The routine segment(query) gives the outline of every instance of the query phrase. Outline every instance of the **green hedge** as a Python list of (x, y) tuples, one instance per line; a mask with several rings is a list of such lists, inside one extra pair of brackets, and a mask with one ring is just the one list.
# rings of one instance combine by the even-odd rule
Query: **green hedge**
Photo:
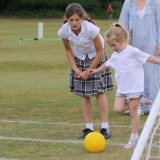
[(81, 4), (87, 12), (92, 18), (102, 18), (100, 19), (106, 18), (107, 14), (107, 7), (109, 3), (111, 3), (113, 7), (114, 13), (113, 11), (113, 16), (114, 18), (118, 18), (123, 2), (123, 0), (109, 0), (111, 1), (105, 0), (0, 0), (0, 6), (1, 16), (14, 16), (22, 18), (25, 17), (30, 17), (35, 18), (39, 17), (40, 18), (44, 17), (49, 18), (62, 18), (65, 10), (66, 6), (70, 3), (76, 2)]

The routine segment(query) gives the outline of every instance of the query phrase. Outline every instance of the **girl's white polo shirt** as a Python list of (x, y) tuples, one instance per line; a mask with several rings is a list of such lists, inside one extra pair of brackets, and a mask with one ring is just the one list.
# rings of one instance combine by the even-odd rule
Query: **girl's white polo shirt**
[[(97, 53), (93, 43), (93, 39), (99, 34), (100, 30), (98, 27), (91, 23), (85, 20), (82, 23), (81, 30), (78, 36), (77, 37), (73, 31), (72, 31), (70, 26), (68, 22), (62, 25), (62, 26), (58, 31), (58, 35), (63, 39), (68, 39), (71, 43), (73, 46), (73, 52), (75, 56), (82, 60), (84, 60), (87, 54), (90, 59), (91, 59), (96, 56), (96, 52)], [(103, 48), (104, 48), (104, 40), (102, 36), (100, 35), (101, 40)]]

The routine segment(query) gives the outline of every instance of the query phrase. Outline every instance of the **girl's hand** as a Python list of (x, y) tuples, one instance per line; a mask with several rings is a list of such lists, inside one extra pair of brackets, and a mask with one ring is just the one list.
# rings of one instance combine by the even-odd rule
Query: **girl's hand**
[(76, 72), (78, 78), (80, 78), (82, 73), (77, 67), (76, 69), (73, 70)]
[(157, 47), (157, 54), (160, 55), (160, 44), (158, 44)]
[(90, 75), (91, 74), (87, 71), (89, 70), (87, 70), (83, 72), (82, 73), (80, 76), (80, 77), (82, 80), (86, 80)]
[(76, 72), (78, 78), (81, 79), (86, 80), (89, 76), (90, 75), (88, 71), (87, 70), (82, 72), (83, 71), (81, 71), (77, 68), (73, 70)]
[(87, 71), (91, 74), (93, 74), (97, 73), (97, 69), (90, 69)]

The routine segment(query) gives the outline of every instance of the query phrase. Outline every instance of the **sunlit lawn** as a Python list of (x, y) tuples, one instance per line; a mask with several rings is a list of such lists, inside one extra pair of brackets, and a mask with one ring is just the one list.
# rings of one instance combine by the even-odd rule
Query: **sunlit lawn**
[[(129, 160), (132, 154), (132, 151), (127, 151), (122, 148), (122, 144), (127, 143), (130, 132), (130, 128), (124, 126), (130, 126), (130, 121), (129, 116), (116, 115), (113, 111), (113, 106), (115, 90), (107, 94), (109, 107), (109, 121), (112, 133), (112, 137), (107, 142), (107, 146), (103, 152), (98, 154), (93, 154), (89, 153), (84, 149), (83, 142), (78, 140), (77, 137), (81, 132), (84, 127), (80, 104), (80, 99), (68, 91), (69, 75), (70, 67), (66, 58), (63, 46), (57, 35), (57, 29), (62, 25), (62, 20), (56, 20), (52, 19), (46, 20), (34, 20), (0, 19), (0, 26), (0, 102), (0, 158), (24, 160), (107, 160)], [(95, 99), (93, 97), (93, 114), (95, 126), (95, 130), (99, 132), (100, 123), (100, 119)], [(37, 35), (37, 22), (43, 22), (44, 28), (44, 40), (40, 41), (33, 40)], [(101, 29), (102, 34), (108, 29), (113, 21), (101, 20), (97, 20), (97, 24)], [(47, 140), (51, 140), (47, 142), (34, 141), (34, 139)], [(111, 51), (107, 46), (107, 55), (109, 58)], [(70, 142), (64, 141), (60, 142), (52, 141), (53, 140), (70, 140)], [(141, 123), (143, 124), (147, 116), (144, 116)], [(32, 139), (27, 141), (27, 137)], [(73, 142), (77, 141), (79, 143), (70, 143)], [(17, 138), (25, 138), (23, 140)]]

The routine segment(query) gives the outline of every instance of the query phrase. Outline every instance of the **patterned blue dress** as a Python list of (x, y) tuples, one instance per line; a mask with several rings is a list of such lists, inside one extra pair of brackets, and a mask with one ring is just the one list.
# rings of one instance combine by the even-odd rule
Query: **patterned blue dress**
[[(158, 44), (160, 44), (160, 0), (148, 0), (144, 16), (141, 17), (137, 11), (136, 7), (135, 0), (125, 0), (125, 1), (122, 8), (119, 20), (119, 23), (121, 23), (129, 33), (130, 37), (130, 44), (138, 48), (144, 52), (149, 53), (149, 54), (154, 56), (160, 58), (157, 54), (156, 49)], [(144, 66), (145, 77), (144, 78), (144, 93), (146, 98), (153, 100), (155, 99), (158, 92), (160, 88), (160, 65), (153, 64), (148, 62), (146, 62)]]

